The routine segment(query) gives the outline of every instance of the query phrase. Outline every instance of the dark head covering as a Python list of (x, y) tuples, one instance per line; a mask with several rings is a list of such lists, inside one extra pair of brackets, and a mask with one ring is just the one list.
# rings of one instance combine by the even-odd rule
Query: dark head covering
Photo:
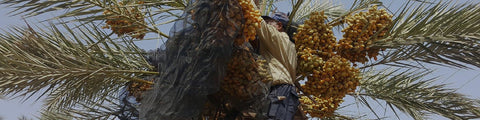
[(291, 41), (295, 43), (293, 38), (293, 34), (297, 31), (297, 28), (298, 24), (293, 22), (292, 21), (290, 25), (288, 25), (289, 20), (288, 15), (288, 14), (281, 12), (276, 12), (272, 17), (268, 16), (263, 16), (261, 17), (265, 20), (273, 20), (278, 21), (282, 23), (282, 26), (285, 31), (288, 35)]
[(272, 18), (278, 21), (279, 21), (285, 26), (288, 24), (289, 20), (288, 15), (286, 13), (280, 12), (276, 12)]
[(271, 16), (260, 16), (265, 20), (273, 20), (281, 22), (283, 26), (286, 26), (288, 24), (289, 20), (288, 15), (282, 12), (277, 12), (273, 15), (275, 16), (269, 17)]

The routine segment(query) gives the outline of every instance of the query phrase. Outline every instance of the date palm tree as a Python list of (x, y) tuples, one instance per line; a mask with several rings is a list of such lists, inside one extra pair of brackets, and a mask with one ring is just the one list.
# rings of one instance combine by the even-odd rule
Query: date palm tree
[[(143, 57), (148, 53), (137, 46), (136, 41), (152, 39), (157, 40), (170, 38), (163, 29), (175, 21), (182, 20), (182, 14), (188, 7), (192, 1), (188, 0), (124, 0), (120, 2), (115, 0), (3, 0), (0, 3), (15, 8), (11, 15), (20, 15), (26, 18), (53, 12), (61, 14), (39, 24), (26, 23), (24, 27), (11, 27), (0, 33), (0, 95), (11, 96), (24, 96), (28, 99), (39, 99), (44, 96), (46, 100), (40, 119), (110, 119), (118, 115), (118, 105), (116, 94), (129, 81), (151, 84), (148, 80), (141, 79), (145, 76), (161, 74)], [(403, 0), (404, 4), (397, 10), (390, 9), (378, 0), (361, 0), (349, 1), (353, 4), (348, 10), (340, 6), (347, 3), (332, 3), (326, 0), (291, 0), (292, 10), (290, 17), (292, 21), (299, 23), (309, 17), (309, 13), (316, 11), (324, 11), (329, 18), (329, 23), (340, 30), (343, 26), (342, 20), (347, 16), (375, 5), (387, 8), (395, 18), (386, 37), (372, 45), (376, 47), (385, 48), (378, 59), (356, 66), (361, 69), (363, 78), (356, 92), (348, 95), (356, 98), (355, 102), (362, 104), (379, 119), (384, 117), (377, 114), (371, 105), (385, 103), (384, 108), (390, 109), (398, 116), (401, 112), (415, 119), (424, 119), (432, 114), (452, 119), (465, 119), (480, 118), (480, 103), (478, 99), (469, 98), (442, 84), (434, 83), (435, 79), (426, 78), (433, 72), (428, 68), (421, 65), (428, 64), (464, 69), (480, 68), (480, 29), (480, 2), (433, 1)], [(130, 21), (136, 25), (138, 34), (147, 34), (146, 38), (140, 39), (132, 34), (117, 35), (114, 31), (102, 28), (109, 17)], [(260, 0), (262, 14), (266, 15), (275, 9), (276, 0)], [(360, 117), (338, 112), (331, 119), (354, 119)], [(138, 19), (133, 16), (131, 10), (138, 10), (143, 19)]]

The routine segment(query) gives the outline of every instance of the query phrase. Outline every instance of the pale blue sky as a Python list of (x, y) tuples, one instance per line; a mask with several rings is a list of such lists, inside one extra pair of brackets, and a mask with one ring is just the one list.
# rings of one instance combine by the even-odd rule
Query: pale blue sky
[[(436, 76), (440, 76), (439, 82), (449, 83), (451, 88), (459, 88), (458, 91), (459, 92), (472, 97), (473, 98), (480, 99), (480, 87), (478, 87), (480, 84), (480, 69), (468, 70), (459, 70), (445, 67), (435, 66), (431, 66), (432, 68), (438, 70), (433, 74)], [(23, 115), (31, 118), (35, 115), (39, 115), (38, 111), (41, 107), (41, 102), (34, 103), (32, 100), (28, 100), (22, 104), (18, 98), (17, 99), (5, 100), (0, 100), (0, 117), (6, 120), (15, 120), (19, 117)], [(4, 8), (7, 7), (2, 5), (0, 8), (0, 29), (4, 30), (9, 28), (9, 26), (25, 26), (24, 22), (21, 17), (17, 16), (10, 17), (7, 13), (13, 9)], [(139, 43), (138, 45), (145, 49), (153, 49), (159, 47), (161, 42), (157, 40), (151, 40)], [(47, 13), (47, 14), (33, 18), (28, 18), (27, 20), (30, 24), (34, 24), (46, 19), (53, 17), (52, 14)], [(384, 0), (386, 6), (391, 6), (391, 8), (397, 8), (403, 3), (398, 1), (392, 2), (394, 0)], [(290, 11), (290, 6), (287, 2), (279, 4), (280, 11), (286, 12)], [(391, 111), (390, 113), (386, 113), (387, 116), (391, 117), (391, 119), (396, 119)], [(345, 99), (346, 103), (354, 101), (351, 97), (348, 97)], [(355, 107), (347, 111), (352, 111), (357, 112)], [(401, 119), (411, 119), (411, 118), (403, 116), (402, 115)], [(163, 31), (168, 33), (168, 29), (164, 28)], [(346, 1), (354, 1), (352, 0), (339, 0), (343, 2)], [(369, 118), (373, 118), (375, 117), (369, 114)], [(363, 111), (363, 113), (367, 113), (370, 111)], [(463, 2), (467, 0), (461, 0)], [(348, 7), (350, 5), (345, 5)]]

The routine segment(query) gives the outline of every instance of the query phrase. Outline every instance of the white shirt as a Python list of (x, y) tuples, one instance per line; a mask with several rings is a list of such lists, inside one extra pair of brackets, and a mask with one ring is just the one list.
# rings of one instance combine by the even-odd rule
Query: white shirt
[(273, 80), (273, 85), (286, 84), (294, 84), (296, 77), (297, 58), (295, 44), (289, 40), (289, 36), (284, 32), (279, 32), (276, 28), (272, 26), (267, 24), (263, 19), (260, 25), (262, 27), (256, 31), (260, 42), (260, 54), (266, 58), (270, 70), (272, 74)]

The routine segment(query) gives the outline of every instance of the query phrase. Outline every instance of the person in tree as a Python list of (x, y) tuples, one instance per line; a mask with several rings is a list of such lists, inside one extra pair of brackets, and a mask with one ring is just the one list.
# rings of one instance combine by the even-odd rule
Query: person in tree
[(260, 26), (261, 28), (257, 30), (257, 40), (259, 53), (267, 60), (268, 65), (273, 77), (272, 85), (268, 99), (270, 100), (270, 104), (267, 115), (268, 119), (277, 120), (292, 120), (294, 117), (298, 109), (298, 105), (300, 104), (298, 95), (295, 87), (296, 79), (297, 56), (294, 42), (289, 36), (286, 31), (287, 25), (289, 21), (287, 14), (280, 12), (276, 12), (273, 17), (266, 16), (262, 16), (263, 20), (261, 22)]
[(300, 103), (294, 84), (296, 79), (296, 66), (297, 62), (296, 51), (294, 43), (289, 38), (284, 28), (288, 22), (288, 16), (284, 13), (275, 13), (273, 17), (263, 16), (261, 17), (265, 20), (261, 22), (261, 27), (257, 32), (259, 43), (259, 50), (260, 54), (266, 58), (268, 64), (273, 77), (272, 86), (268, 97), (270, 101), (270, 106), (267, 114), (270, 119), (274, 119), (291, 120), (294, 116)]

